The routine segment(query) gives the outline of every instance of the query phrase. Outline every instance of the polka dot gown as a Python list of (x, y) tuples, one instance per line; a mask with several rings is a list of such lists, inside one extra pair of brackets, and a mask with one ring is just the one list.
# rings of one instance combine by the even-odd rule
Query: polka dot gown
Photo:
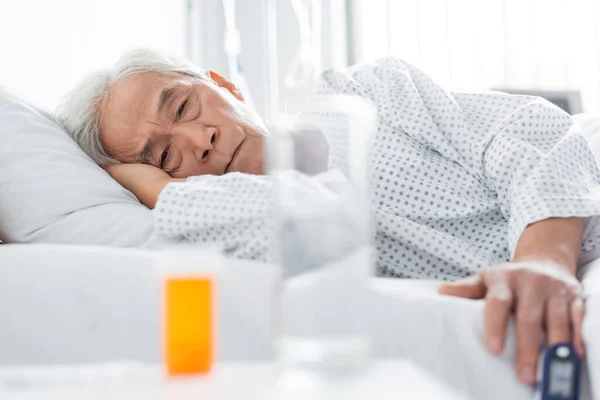
[[(600, 170), (587, 142), (578, 126), (573, 124), (571, 117), (550, 103), (540, 98), (493, 93), (450, 93), (435, 83), (422, 71), (396, 58), (385, 58), (374, 63), (354, 66), (348, 70), (325, 70), (314, 90), (315, 96), (342, 94), (356, 95), (371, 101), (378, 112), (378, 127), (372, 142), (370, 174), (372, 195), (371, 212), (376, 227), (377, 273), (382, 276), (451, 280), (469, 275), (481, 268), (510, 260), (522, 232), (528, 224), (552, 217), (587, 216), (581, 255), (595, 251), (600, 235)], [(182, 235), (191, 241), (220, 243), (226, 252), (235, 256), (270, 261), (269, 249), (272, 218), (272, 185), (269, 177), (230, 174), (222, 177), (206, 176), (189, 178), (187, 183), (170, 183), (161, 194), (154, 213), (158, 231), (168, 235)], [(302, 115), (310, 122), (316, 122), (323, 114), (309, 109)], [(328, 137), (331, 152), (336, 153), (335, 139)]]
[(272, 183), (269, 177), (235, 173), (220, 176), (207, 175), (188, 178), (185, 183), (172, 183), (167, 185), (160, 195), (156, 206), (153, 212), (158, 232), (171, 236), (183, 236), (191, 242), (208, 243), (221, 248), (225, 253), (239, 258), (271, 261), (271, 252), (270, 248), (273, 225), (269, 225), (272, 221)]

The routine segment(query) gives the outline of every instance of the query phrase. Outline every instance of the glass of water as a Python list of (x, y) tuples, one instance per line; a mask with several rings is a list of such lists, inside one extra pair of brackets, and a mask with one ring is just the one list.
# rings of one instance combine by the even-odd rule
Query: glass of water
[(275, 182), (276, 236), (276, 259), (281, 267), (281, 280), (275, 303), (279, 333), (276, 345), (277, 360), (282, 375), (296, 382), (298, 376), (322, 378), (337, 376), (351, 377), (361, 372), (369, 366), (370, 339), (368, 321), (368, 278), (373, 275), (374, 253), (369, 201), (369, 144), (376, 132), (376, 114), (371, 104), (361, 99), (347, 96), (328, 96), (316, 99), (309, 110), (305, 112), (292, 124), (280, 124), (272, 129), (272, 140), (268, 165)]

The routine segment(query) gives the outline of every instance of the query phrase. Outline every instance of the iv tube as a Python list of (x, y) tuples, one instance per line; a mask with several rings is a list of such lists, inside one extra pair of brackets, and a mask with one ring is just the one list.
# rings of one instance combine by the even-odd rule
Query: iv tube
[(241, 57), (241, 42), (240, 33), (236, 26), (235, 11), (235, 0), (222, 0), (225, 23), (225, 45), (224, 49), (228, 59), (228, 67), (231, 80), (237, 85), (243, 94), (246, 102), (252, 109), (255, 109), (254, 103), (245, 78), (243, 72)]
[(291, 0), (292, 5), (297, 19), (300, 39), (300, 43), (296, 55), (286, 71), (284, 78), (284, 85), (289, 88), (294, 88), (302, 86), (306, 84), (320, 72), (321, 68), (321, 0)]

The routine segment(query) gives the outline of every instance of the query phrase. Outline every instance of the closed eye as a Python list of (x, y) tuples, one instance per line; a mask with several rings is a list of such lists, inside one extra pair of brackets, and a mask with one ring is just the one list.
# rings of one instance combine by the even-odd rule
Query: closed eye
[(186, 109), (188, 100), (186, 99), (180, 106), (177, 112), (177, 120), (180, 120), (184, 114), (184, 113)]
[(166, 147), (161, 156), (160, 163), (160, 168), (163, 169), (164, 169), (165, 163), (168, 157), (170, 148), (170, 145)]

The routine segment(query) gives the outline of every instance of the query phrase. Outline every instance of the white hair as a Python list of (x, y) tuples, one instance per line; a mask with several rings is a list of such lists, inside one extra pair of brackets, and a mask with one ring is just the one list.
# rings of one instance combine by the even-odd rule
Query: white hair
[(102, 166), (110, 164), (119, 163), (107, 151), (101, 139), (101, 122), (102, 113), (112, 87), (118, 82), (132, 75), (147, 72), (152, 72), (169, 75), (177, 74), (206, 79), (206, 72), (198, 68), (188, 61), (184, 59), (175, 58), (150, 49), (135, 49), (124, 53), (112, 68), (99, 70), (91, 74), (78, 83), (62, 100), (56, 110), (56, 115), (68, 133), (82, 149), (86, 153), (98, 164)]

